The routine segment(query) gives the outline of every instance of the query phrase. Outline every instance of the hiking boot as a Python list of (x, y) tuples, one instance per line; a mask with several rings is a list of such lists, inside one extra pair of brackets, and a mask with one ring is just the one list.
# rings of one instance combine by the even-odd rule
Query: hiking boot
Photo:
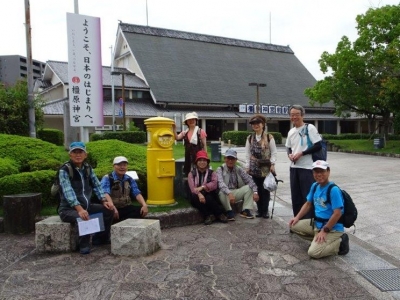
[(88, 246), (86, 247), (84, 247), (80, 248), (80, 254), (87, 255), (85, 254), (90, 254), (90, 247)]
[(240, 214), (240, 216), (248, 219), (253, 219), (254, 217), (251, 213), (249, 209), (247, 209), (243, 210)]
[(213, 221), (211, 217), (212, 216), (207, 216), (204, 222), (205, 225), (211, 225)]
[(235, 221), (235, 216), (233, 211), (231, 210), (229, 211), (227, 211), (227, 220), (230, 221)]
[(218, 219), (221, 221), (219, 222), (226, 223), (228, 222), (228, 218), (223, 214), (220, 214), (218, 217)]
[(349, 238), (347, 234), (345, 233), (344, 233), (341, 238), (342, 240), (340, 244), (339, 249), (338, 255), (346, 255), (349, 251)]

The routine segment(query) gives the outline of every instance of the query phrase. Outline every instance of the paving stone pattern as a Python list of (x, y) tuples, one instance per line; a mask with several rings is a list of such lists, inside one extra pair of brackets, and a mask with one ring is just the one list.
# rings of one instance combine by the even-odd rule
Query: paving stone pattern
[(238, 217), (236, 221), (227, 224), (217, 223), (207, 226), (201, 224), (183, 227), (170, 228), (162, 230), (162, 249), (152, 255), (140, 258), (120, 257), (111, 254), (109, 245), (93, 248), (91, 255), (81, 255), (77, 252), (60, 254), (39, 254), (34, 251), (34, 234), (21, 236), (0, 234), (0, 299), (241, 299), (377, 299), (353, 278), (357, 275), (338, 257), (316, 260), (309, 258), (307, 254), (308, 243), (293, 235), (273, 220), (257, 219), (249, 220)]

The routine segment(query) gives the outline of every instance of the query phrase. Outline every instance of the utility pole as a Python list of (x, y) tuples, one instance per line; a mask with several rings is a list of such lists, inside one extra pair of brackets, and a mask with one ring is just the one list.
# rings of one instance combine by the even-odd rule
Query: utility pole
[(27, 77), (28, 99), (27, 99), (29, 106), (28, 112), (29, 124), (29, 136), (36, 139), (35, 115), (35, 108), (33, 92), (33, 70), (32, 72), (33, 67), (31, 43), (30, 11), (30, 7), (29, 0), (25, 0), (25, 20), (26, 36), (27, 58)]
[(264, 83), (256, 83), (252, 82), (254, 83), (249, 83), (249, 86), (256, 86), (256, 113), (260, 113), (260, 107), (259, 109), (260, 104), (259, 95), (259, 87), (264, 87), (268, 86)]

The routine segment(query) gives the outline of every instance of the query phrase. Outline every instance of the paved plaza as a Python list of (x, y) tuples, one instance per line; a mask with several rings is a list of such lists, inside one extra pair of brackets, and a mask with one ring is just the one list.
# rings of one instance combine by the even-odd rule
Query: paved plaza
[[(290, 233), (287, 224), (292, 215), (290, 204), (289, 173), (289, 163), (283, 148), (279, 148), (276, 170), (279, 178), (285, 182), (278, 187), (273, 219), (256, 219), (248, 220), (237, 216), (236, 221), (225, 224), (217, 223), (207, 226), (201, 224), (162, 230), (162, 249), (150, 256), (139, 258), (114, 256), (110, 254), (110, 246), (95, 247), (90, 255), (82, 255), (78, 253), (54, 254), (36, 254), (33, 234), (19, 236), (0, 233), (0, 299), (241, 299), (400, 299), (400, 233), (399, 206), (400, 158), (329, 152), (328, 157), (331, 167), (331, 180), (350, 193), (359, 211), (356, 232), (352, 228), (348, 230), (350, 238), (350, 251), (348, 255), (315, 260), (306, 256), (309, 243)], [(238, 148), (239, 158), (244, 159), (243, 148)]]

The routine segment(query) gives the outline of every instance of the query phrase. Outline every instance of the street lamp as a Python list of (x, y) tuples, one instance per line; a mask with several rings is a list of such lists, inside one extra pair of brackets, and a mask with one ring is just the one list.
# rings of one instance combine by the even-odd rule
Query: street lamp
[(257, 113), (261, 112), (259, 110), (260, 101), (259, 100), (259, 87), (265, 87), (268, 85), (264, 83), (257, 83), (251, 82), (253, 83), (249, 83), (249, 86), (256, 86), (256, 113)]
[[(122, 103), (123, 113), (123, 129), (125, 132), (126, 128), (126, 123), (125, 104), (125, 75), (135, 75), (135, 73), (132, 73), (130, 72), (126, 69), (119, 69), (119, 71), (112, 71), (111, 73), (112, 77), (114, 75), (122, 75), (122, 99), (123, 105)], [(112, 109), (113, 111), (113, 115), (115, 112), (115, 107), (113, 107)], [(113, 125), (114, 127), (114, 124)]]

